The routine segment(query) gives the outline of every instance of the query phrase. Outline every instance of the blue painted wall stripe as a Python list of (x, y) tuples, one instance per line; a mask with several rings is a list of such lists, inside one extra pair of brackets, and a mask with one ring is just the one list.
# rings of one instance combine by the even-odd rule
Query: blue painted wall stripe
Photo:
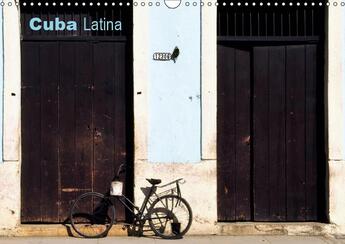
[(177, 9), (170, 9), (164, 6), (164, 1), (161, 1), (161, 7), (153, 7), (149, 9), (150, 17), (150, 34), (149, 32), (150, 53), (159, 52), (172, 52), (176, 45), (180, 50), (180, 55), (175, 63), (171, 61), (153, 61), (151, 56), (151, 61), (149, 67), (149, 83), (148, 87), (149, 107), (148, 158), (149, 162), (165, 162), (169, 163), (174, 162), (199, 162), (201, 157), (201, 98), (200, 75), (200, 41), (200, 25), (201, 11), (200, 7), (186, 6), (183, 1)]

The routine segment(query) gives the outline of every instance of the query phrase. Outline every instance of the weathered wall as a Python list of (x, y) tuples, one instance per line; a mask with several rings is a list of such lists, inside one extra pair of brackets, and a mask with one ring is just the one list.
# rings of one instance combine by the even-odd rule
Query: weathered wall
[(171, 164), (165, 163), (157, 163), (153, 164), (146, 161), (137, 161), (135, 167), (135, 172), (136, 176), (135, 181), (135, 200), (138, 204), (142, 202), (144, 195), (142, 192), (141, 187), (146, 187), (150, 185), (144, 178), (159, 178), (167, 183), (179, 178), (184, 178), (187, 182), (181, 186), (182, 196), (187, 200), (192, 208), (194, 218), (190, 233), (197, 234), (216, 234), (216, 222), (217, 218), (216, 213), (216, 178), (215, 161), (211, 160), (192, 164), (188, 163)]
[[(181, 187), (183, 195), (193, 208), (194, 221), (190, 233), (198, 234), (217, 233), (216, 178), (216, 32), (216, 8), (213, 2), (213, 7), (188, 7), (180, 6), (180, 10), (171, 18), (166, 12), (170, 11), (161, 0), (161, 6), (154, 11), (134, 8), (134, 73), (135, 155), (135, 201), (140, 204), (144, 197), (140, 187), (149, 185), (144, 178), (159, 178), (166, 182), (179, 178), (184, 178), (187, 182)], [(155, 63), (146, 57), (152, 57), (153, 51), (164, 51), (174, 43), (178, 43), (181, 50), (180, 65), (169, 63)], [(182, 87), (177, 94), (171, 93), (170, 103), (174, 103), (173, 99), (181, 99), (175, 107), (171, 106), (172, 113), (179, 118), (178, 123), (168, 123), (167, 119), (177, 119), (158, 112), (169, 108), (159, 105), (160, 101), (151, 98), (162, 96), (166, 90), (176, 90), (177, 85)], [(161, 40), (164, 35), (156, 25), (163, 23), (168, 23), (167, 30), (172, 31), (175, 39), (161, 45), (156, 39)], [(169, 129), (172, 137), (175, 133), (176, 128), (186, 138), (177, 140), (171, 140), (159, 134), (167, 134)], [(165, 154), (161, 161), (155, 159), (160, 157), (152, 157), (151, 150), (160, 150), (159, 154)], [(169, 153), (169, 150), (174, 150), (185, 155), (179, 158), (173, 153)], [(191, 102), (198, 106), (192, 114), (189, 110)], [(160, 144), (159, 148), (151, 142), (154, 135)], [(164, 72), (169, 75), (169, 84), (160, 79), (165, 77)], [(153, 23), (152, 12), (157, 21), (159, 15), (160, 22)], [(192, 15), (193, 19), (189, 19), (191, 8), (195, 8)], [(191, 130), (189, 121), (194, 121), (194, 128)], [(157, 124), (153, 117), (159, 118), (161, 125)], [(155, 133), (151, 133), (155, 127), (159, 127)], [(170, 126), (166, 128), (162, 127), (162, 123)], [(149, 37), (144, 34), (148, 32), (152, 33)], [(135, 36), (145, 37), (139, 40)], [(185, 143), (193, 143), (186, 147)], [(174, 28), (175, 23), (181, 24)], [(191, 94), (185, 94), (188, 89)], [(186, 45), (180, 41), (187, 41)], [(189, 74), (181, 77), (180, 74)], [(202, 112), (198, 115), (200, 107)], [(195, 66), (191, 71), (191, 65)], [(160, 129), (162, 129), (160, 133), (156, 133)], [(188, 139), (197, 140), (192, 142)], [(183, 25), (184, 21), (188, 25)], [(192, 95), (192, 100), (188, 97)]]
[[(0, 165), (0, 228), (12, 228), (20, 224), (20, 42), (19, 9), (15, 6), (13, 1), (5, 1), (6, 5), (3, 8), (3, 33), (4, 51), (3, 55), (4, 61), (4, 83), (3, 102), (4, 106), (3, 111), (3, 157), (3, 161)], [(11, 7), (7, 4), (11, 2)]]
[(326, 108), (327, 114), (326, 123), (327, 121), (328, 145), (326, 149), (328, 153), (329, 181), (329, 214), (330, 222), (336, 224), (340, 233), (345, 233), (345, 210), (343, 206), (345, 205), (345, 196), (344, 192), (345, 184), (345, 33), (344, 29), (345, 25), (345, 10), (341, 7), (334, 7), (331, 1), (331, 5), (328, 9), (328, 20), (327, 27), (328, 29), (326, 65), (326, 89), (327, 104)]
[(5, 162), (0, 165), (0, 217), (1, 215), (0, 222), (0, 228), (13, 228), (20, 223), (20, 184), (19, 186), (20, 178), (20, 172), (18, 168), (18, 162)]

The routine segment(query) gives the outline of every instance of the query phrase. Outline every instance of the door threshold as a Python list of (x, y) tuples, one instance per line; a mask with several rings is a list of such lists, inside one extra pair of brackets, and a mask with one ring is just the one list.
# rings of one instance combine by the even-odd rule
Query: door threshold
[[(74, 231), (69, 224), (65, 225), (61, 224), (20, 224), (20, 225), (10, 229), (0, 229), (0, 236), (5, 237), (63, 237), (68, 237), (66, 236), (75, 237), (79, 237)], [(123, 228), (123, 224), (119, 224), (113, 225), (111, 229), (108, 234), (108, 236), (127, 236), (127, 229)]]
[(335, 234), (336, 225), (332, 224), (323, 223), (317, 222), (217, 222), (216, 225), (218, 230), (218, 234), (223, 235), (298, 235), (321, 236), (326, 236)]

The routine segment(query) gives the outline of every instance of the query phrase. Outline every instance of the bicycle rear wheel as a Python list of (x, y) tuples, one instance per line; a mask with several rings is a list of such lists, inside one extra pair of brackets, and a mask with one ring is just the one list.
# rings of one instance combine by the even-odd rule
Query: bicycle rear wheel
[(157, 235), (165, 239), (176, 239), (180, 238), (187, 233), (191, 225), (192, 221), (192, 211), (187, 201), (179, 196), (173, 195), (167, 195), (158, 198), (153, 202), (148, 212), (149, 225), (152, 231)]
[(99, 193), (93, 192), (89, 192), (79, 196), (72, 206), (70, 213), (70, 218), (71, 224), (74, 230), (80, 235), (87, 238), (93, 238), (102, 237), (106, 235), (112, 226), (114, 222), (115, 216), (115, 209), (109, 198), (104, 197), (104, 195)]

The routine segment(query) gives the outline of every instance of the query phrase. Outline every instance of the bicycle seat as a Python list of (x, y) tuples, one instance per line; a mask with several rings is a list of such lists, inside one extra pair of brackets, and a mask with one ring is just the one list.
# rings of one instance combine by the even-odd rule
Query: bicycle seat
[(161, 179), (154, 179), (150, 178), (152, 179), (146, 179), (150, 184), (155, 185), (160, 184), (161, 183)]

